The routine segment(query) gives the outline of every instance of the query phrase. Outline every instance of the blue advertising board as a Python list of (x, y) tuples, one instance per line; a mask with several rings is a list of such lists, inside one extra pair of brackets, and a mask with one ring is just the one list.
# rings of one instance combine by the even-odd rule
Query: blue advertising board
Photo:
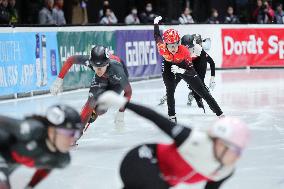
[(0, 33), (0, 96), (5, 95), (35, 91), (47, 90), (55, 79), (59, 68), (58, 51), (56, 35), (56, 32), (44, 32), (40, 33), (30, 32), (18, 32), (14, 33)]

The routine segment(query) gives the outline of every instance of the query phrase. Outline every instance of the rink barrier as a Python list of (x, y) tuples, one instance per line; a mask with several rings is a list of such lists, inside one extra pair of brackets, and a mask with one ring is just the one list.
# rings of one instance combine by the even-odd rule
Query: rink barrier
[(0, 96), (13, 94), (16, 98), (20, 93), (29, 93), (35, 91), (41, 91), (48, 90), (51, 84), (57, 76), (58, 64), (57, 39), (56, 32), (19, 32), (17, 33), (0, 33)]
[[(91, 48), (94, 43), (105, 45), (116, 54), (124, 59), (129, 71), (131, 80), (140, 80), (160, 76), (161, 72), (161, 57), (158, 55), (153, 37), (153, 26), (140, 26), (89, 26), (67, 27), (28, 27), (0, 28), (0, 98), (15, 98), (35, 95), (47, 92), (67, 57), (76, 54), (88, 54)], [(201, 34), (203, 38), (211, 38), (211, 48), (208, 54), (214, 59), (217, 69), (238, 68), (262, 68), (273, 67), (282, 68), (284, 63), (284, 45), (283, 26), (279, 25), (201, 25), (166, 25), (159, 27), (162, 30), (173, 28), (177, 29), (181, 35), (192, 33), (197, 33)], [(80, 66), (73, 66), (64, 81), (64, 90), (68, 90), (88, 87), (93, 73), (84, 67)]]

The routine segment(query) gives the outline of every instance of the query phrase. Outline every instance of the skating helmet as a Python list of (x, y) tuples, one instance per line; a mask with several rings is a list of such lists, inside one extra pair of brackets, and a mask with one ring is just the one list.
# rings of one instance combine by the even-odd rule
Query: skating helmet
[(214, 125), (209, 128), (208, 132), (210, 136), (215, 138), (219, 138), (232, 145), (236, 146), (241, 149), (244, 149), (248, 143), (250, 138), (250, 133), (248, 128), (246, 124), (239, 119), (231, 117), (224, 117), (226, 118), (222, 118), (216, 122), (215, 123)]
[(56, 105), (49, 107), (46, 113), (46, 117), (52, 126), (53, 125), (58, 128), (66, 129), (79, 130), (83, 127), (79, 113), (73, 108), (69, 106), (65, 105)]
[(196, 44), (202, 45), (202, 40), (203, 42), (201, 35), (199, 34), (193, 34), (193, 36), (196, 42)]
[(184, 35), (181, 39), (181, 44), (187, 47), (188, 48), (193, 48), (195, 44), (194, 43), (194, 36), (192, 35)]
[(180, 37), (178, 31), (173, 29), (170, 29), (166, 30), (163, 34), (163, 39), (165, 43), (169, 44), (176, 43), (180, 41)]
[(99, 45), (97, 45), (92, 48), (91, 53), (90, 64), (95, 67), (102, 67), (108, 64), (110, 60), (109, 57), (110, 57), (110, 53), (108, 49), (106, 47)]
[(181, 44), (188, 47), (189, 48), (193, 48), (195, 44), (198, 44), (202, 46), (202, 40), (201, 35), (197, 34), (192, 34), (194, 35), (184, 35), (181, 39)]

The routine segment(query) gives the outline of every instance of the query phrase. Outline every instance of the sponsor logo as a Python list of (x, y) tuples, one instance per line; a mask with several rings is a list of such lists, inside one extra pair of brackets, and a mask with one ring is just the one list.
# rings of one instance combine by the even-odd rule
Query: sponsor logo
[(119, 81), (123, 78), (116, 76), (118, 75), (113, 75), (113, 78)]
[(126, 65), (129, 66), (151, 65), (157, 64), (156, 45), (155, 41), (128, 41), (126, 42), (125, 43), (126, 61)]

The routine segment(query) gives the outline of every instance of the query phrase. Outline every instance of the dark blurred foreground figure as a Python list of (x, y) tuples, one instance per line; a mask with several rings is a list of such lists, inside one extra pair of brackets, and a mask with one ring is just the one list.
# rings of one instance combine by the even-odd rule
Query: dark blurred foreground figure
[(45, 116), (34, 115), (20, 120), (4, 116), (0, 116), (0, 189), (11, 189), (9, 178), (13, 171), (21, 165), (37, 169), (29, 183), (27, 184), (26, 189), (30, 189), (36, 186), (41, 181), (48, 176), (53, 169), (58, 168), (65, 168), (70, 162), (70, 156), (69, 152), (71, 145), (80, 133), (80, 128), (82, 127), (79, 113), (71, 107), (63, 105), (55, 105), (48, 109)]

